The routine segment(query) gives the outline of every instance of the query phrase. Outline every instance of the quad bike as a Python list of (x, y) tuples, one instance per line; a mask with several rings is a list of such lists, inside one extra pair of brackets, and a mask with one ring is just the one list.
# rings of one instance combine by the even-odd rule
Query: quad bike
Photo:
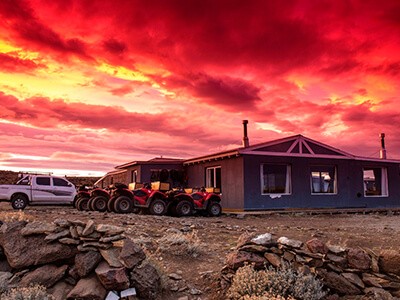
[(95, 210), (98, 211), (102, 212), (106, 211), (107, 207), (107, 203), (110, 198), (110, 194), (107, 190), (96, 188), (97, 189), (93, 189), (89, 194), (88, 192), (84, 193), (77, 199), (76, 204), (76, 208), (81, 211)]
[(133, 193), (127, 188), (129, 187), (124, 184), (117, 184), (113, 187), (113, 191), (111, 197), (108, 202), (107, 205), (107, 211), (111, 212), (122, 213), (127, 213), (138, 212), (139, 210), (134, 207), (132, 199), (133, 199)]
[[(84, 199), (84, 203), (87, 203), (90, 197), (90, 193), (92, 189), (92, 188), (86, 185), (83, 185), (78, 188), (78, 192), (73, 201), (73, 203), (72, 203), (75, 208), (79, 209), (78, 206), (78, 202), (83, 199)], [(86, 204), (84, 205), (86, 206)]]
[(180, 190), (173, 192), (175, 193), (169, 196), (172, 197), (172, 202), (170, 208), (171, 214), (179, 217), (184, 216), (189, 216), (195, 213), (200, 213), (215, 217), (220, 215), (222, 211), (222, 208), (220, 204), (221, 200), (220, 195), (212, 191), (208, 191), (203, 188), (197, 191), (192, 189)]

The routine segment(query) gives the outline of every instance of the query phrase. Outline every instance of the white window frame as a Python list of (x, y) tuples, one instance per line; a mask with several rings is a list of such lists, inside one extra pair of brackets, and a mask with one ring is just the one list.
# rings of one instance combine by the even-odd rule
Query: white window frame
[[(223, 187), (217, 187), (217, 178), (216, 174), (217, 174), (216, 170), (219, 169), (222, 171), (221, 168), (221, 166), (214, 166), (210, 167), (206, 167), (206, 187), (210, 187), (219, 188), (221, 189)], [(212, 171), (213, 173), (213, 177), (214, 179), (212, 183), (210, 182), (211, 180), (209, 177), (209, 171)], [(222, 172), (220, 172), (221, 176), (222, 177)], [(221, 186), (222, 184), (222, 178), (221, 179)], [(208, 185), (213, 184), (210, 186)]]
[[(292, 181), (291, 170), (292, 168), (290, 164), (270, 163), (262, 163), (260, 166), (260, 175), (261, 191), (261, 195), (270, 195), (272, 198), (279, 197), (282, 195), (291, 195), (292, 193)], [(287, 192), (283, 193), (264, 193), (264, 166), (268, 166), (269, 165), (281, 165), (286, 166), (286, 175), (285, 190), (287, 190)]]
[[(378, 197), (384, 198), (389, 197), (388, 178), (387, 172), (387, 168), (385, 167), (364, 167), (363, 170), (363, 179), (362, 177), (363, 183), (364, 197), (369, 197), (367, 198), (374, 197)], [(366, 192), (366, 187), (364, 175), (366, 170), (371, 170), (374, 169), (380, 169), (381, 171), (381, 194), (379, 195), (367, 195)]]
[[(325, 195), (336, 195), (338, 194), (337, 179), (337, 168), (336, 166), (320, 165), (314, 165), (316, 166), (311, 166), (310, 171), (310, 181), (311, 195), (320, 195), (318, 196)], [(312, 174), (313, 172), (317, 172), (321, 173), (325, 171), (314, 171), (311, 169), (316, 169), (320, 167), (322, 168), (333, 167), (334, 169), (334, 180), (333, 193), (323, 192), (313, 192), (313, 187)]]

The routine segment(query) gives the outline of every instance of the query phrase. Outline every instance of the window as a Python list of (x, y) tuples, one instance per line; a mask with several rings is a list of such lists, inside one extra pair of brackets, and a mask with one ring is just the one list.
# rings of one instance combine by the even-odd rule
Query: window
[(337, 194), (337, 187), (336, 170), (335, 166), (312, 166), (311, 169), (311, 190), (312, 194)]
[(67, 187), (65, 186), (70, 186), (69, 182), (66, 181), (66, 180), (59, 178), (53, 178), (53, 184), (56, 186), (62, 186)]
[(48, 177), (37, 177), (36, 180), (37, 185), (51, 186), (50, 185), (50, 178)]
[(263, 164), (261, 167), (262, 192), (262, 194), (291, 194), (291, 169), (290, 165)]
[(388, 190), (387, 169), (385, 168), (363, 168), (364, 191), (364, 195), (368, 197), (379, 196), (388, 196)]
[(221, 166), (217, 166), (215, 167), (211, 167), (206, 169), (206, 186), (208, 187), (212, 187), (221, 189)]

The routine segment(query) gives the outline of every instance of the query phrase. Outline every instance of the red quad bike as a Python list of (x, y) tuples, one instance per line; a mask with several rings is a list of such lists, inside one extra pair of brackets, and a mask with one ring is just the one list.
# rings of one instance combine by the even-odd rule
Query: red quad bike
[(87, 194), (83, 195), (77, 200), (76, 204), (76, 208), (81, 211), (95, 210), (98, 211), (102, 212), (106, 211), (107, 207), (107, 202), (109, 201), (110, 197), (110, 193), (106, 190), (98, 188), (97, 188), (95, 189), (94, 189), (90, 192), (89, 197)]
[(194, 193), (192, 189), (175, 191), (173, 195), (170, 195), (173, 199), (171, 206), (170, 212), (174, 215), (179, 217), (184, 216), (189, 216), (196, 212), (205, 214), (211, 216), (215, 217), (220, 215), (222, 211), (222, 208), (220, 204), (221, 200), (220, 195), (213, 192), (207, 191), (203, 188), (199, 191), (195, 192)]
[(168, 196), (163, 192), (159, 188), (163, 186), (162, 190), (169, 189), (169, 184), (155, 182), (152, 187), (150, 184), (143, 185), (144, 187), (137, 189), (133, 191), (133, 202), (135, 207), (140, 209), (144, 212), (153, 215), (157, 215), (159, 216), (167, 214), (169, 202), (168, 200)]
[(90, 187), (86, 185), (83, 185), (78, 188), (78, 192), (73, 201), (73, 207), (77, 208), (77, 204), (78, 202), (81, 198), (85, 198), (89, 199), (90, 197), (90, 193), (91, 189)]
[(133, 194), (128, 188), (129, 187), (124, 184), (115, 184), (112, 194), (112, 195), (107, 204), (107, 211), (111, 212), (120, 213), (129, 213), (136, 212), (134, 213), (140, 212), (138, 208), (134, 207), (133, 200), (134, 195)]

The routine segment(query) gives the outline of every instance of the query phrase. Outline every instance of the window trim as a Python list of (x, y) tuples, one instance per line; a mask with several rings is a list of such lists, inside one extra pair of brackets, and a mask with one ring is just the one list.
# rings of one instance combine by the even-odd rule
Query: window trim
[[(389, 180), (388, 178), (387, 167), (383, 167), (365, 166), (362, 169), (362, 176), (363, 192), (363, 196), (367, 198), (385, 198), (389, 197), (389, 186), (388, 182)], [(366, 195), (365, 183), (364, 176), (364, 171), (367, 169), (380, 169), (381, 171), (382, 179), (381, 186), (382, 184), (381, 194), (379, 195)], [(383, 194), (383, 191), (386, 191), (386, 194)], [(384, 182), (384, 187), (383, 185)]]
[[(292, 195), (292, 166), (291, 164), (279, 163), (261, 163), (260, 166), (260, 177), (261, 191), (261, 195), (271, 196), (269, 197), (273, 198), (277, 197), (278, 198), (282, 195)], [(263, 193), (264, 189), (264, 173), (263, 171), (264, 165), (279, 165), (286, 166), (286, 173), (287, 171), (286, 177), (286, 181), (288, 178), (289, 182), (285, 184), (287, 185), (288, 183), (288, 190), (290, 190), (286, 193)]]
[[(222, 170), (221, 165), (216, 165), (218, 166), (214, 166), (206, 167), (205, 170), (205, 185), (206, 187), (210, 187), (222, 189)], [(214, 175), (214, 179), (213, 186), (208, 186), (208, 170), (213, 170)], [(217, 182), (216, 169), (220, 169), (221, 179), (221, 186), (219, 187), (217, 187)]]
[[(327, 196), (332, 195), (337, 195), (338, 193), (338, 183), (337, 178), (338, 180), (337, 171), (337, 166), (335, 165), (311, 165), (309, 174), (310, 176), (310, 186), (311, 194), (312, 196), (316, 196), (327, 195)], [(312, 171), (313, 168), (317, 168), (320, 167), (322, 168), (327, 167), (333, 167), (334, 169), (334, 176), (335, 174), (334, 181), (334, 192), (332, 193), (322, 193), (324, 192), (317, 193), (313, 192)], [(316, 170), (315, 172), (317, 172)], [(319, 172), (321, 172), (320, 170)]]

